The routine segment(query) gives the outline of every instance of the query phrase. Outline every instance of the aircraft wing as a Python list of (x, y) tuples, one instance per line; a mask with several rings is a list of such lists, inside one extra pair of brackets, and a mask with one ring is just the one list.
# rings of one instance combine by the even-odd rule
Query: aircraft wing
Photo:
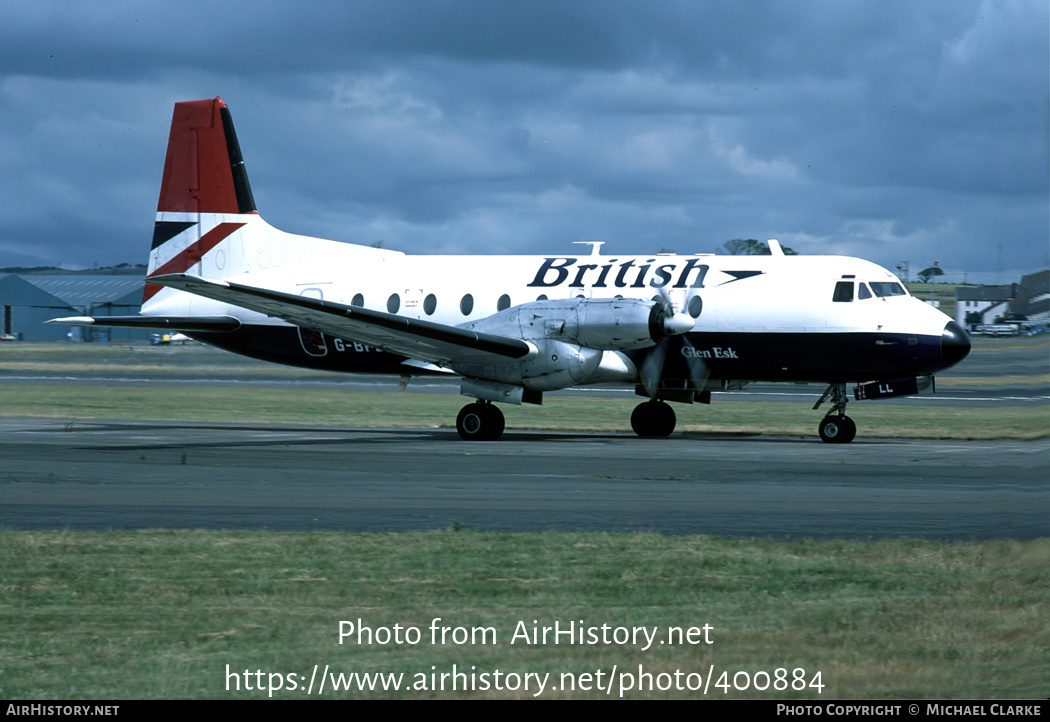
[(168, 328), (191, 333), (219, 333), (235, 331), (242, 325), (235, 317), (225, 316), (206, 317), (202, 316), (179, 317), (165, 316), (139, 316), (102, 316), (92, 317), (88, 316), (68, 317), (49, 319), (46, 323), (59, 325), (150, 329), (164, 329)]
[(183, 274), (169, 274), (149, 277), (149, 282), (167, 286), (262, 313), (301, 327), (317, 330), (338, 338), (366, 343), (407, 357), (441, 365), (452, 363), (499, 364), (528, 359), (536, 353), (535, 347), (521, 339), (478, 332), (429, 321), (407, 318), (383, 312), (228, 281), (214, 280)]

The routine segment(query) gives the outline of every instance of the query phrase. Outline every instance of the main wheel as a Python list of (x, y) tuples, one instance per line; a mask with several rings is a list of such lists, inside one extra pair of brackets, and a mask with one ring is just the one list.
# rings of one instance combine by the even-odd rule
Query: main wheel
[(500, 408), (492, 404), (487, 404), (490, 426), (488, 440), (494, 441), (500, 439), (505, 429), (505, 418)]
[(821, 439), (826, 443), (835, 443), (842, 444), (849, 443), (855, 438), (857, 429), (855, 423), (850, 417), (846, 416), (831, 415), (824, 418), (819, 424), (818, 431)]
[(505, 420), (501, 411), (491, 404), (476, 402), (463, 407), (457, 417), (456, 425), (457, 431), (463, 440), (474, 441), (486, 441), (498, 439), (503, 433), (505, 426)]
[(638, 436), (648, 438), (669, 436), (674, 430), (676, 423), (676, 416), (674, 410), (669, 404), (654, 400), (638, 404), (632, 413), (631, 420), (632, 429)]

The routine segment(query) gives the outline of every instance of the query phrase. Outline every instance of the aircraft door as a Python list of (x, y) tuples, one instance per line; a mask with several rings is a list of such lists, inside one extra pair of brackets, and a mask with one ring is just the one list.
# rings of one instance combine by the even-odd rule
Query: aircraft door
[[(322, 332), (315, 330), (297, 327), (298, 335), (302, 349), (308, 355), (314, 357), (323, 357), (327, 355), (328, 351), (326, 340)], [(323, 293), (320, 288), (313, 287), (303, 289), (300, 295), (308, 298), (312, 298), (318, 300), (323, 300)]]
[(829, 289), (824, 305), (825, 311), (825, 328), (837, 330), (848, 328), (857, 324), (857, 284), (853, 276), (836, 280), (833, 290)]

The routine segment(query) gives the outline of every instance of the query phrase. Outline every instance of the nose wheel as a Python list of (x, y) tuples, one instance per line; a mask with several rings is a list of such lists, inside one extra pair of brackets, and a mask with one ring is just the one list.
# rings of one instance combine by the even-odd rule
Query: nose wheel
[(845, 410), (848, 399), (844, 383), (832, 383), (814, 406), (814, 410), (826, 401), (833, 402), (833, 407), (821, 421), (818, 427), (819, 437), (826, 443), (835, 443), (842, 444), (849, 443), (855, 438), (857, 430), (855, 422), (849, 417), (845, 415)]
[(857, 429), (855, 422), (850, 417), (843, 415), (828, 415), (820, 422), (818, 430), (820, 437), (825, 443), (849, 443), (855, 438)]
[(493, 404), (479, 401), (463, 407), (457, 416), (456, 427), (461, 439), (469, 441), (493, 441), (499, 439), (505, 429), (505, 419), (501, 410)]

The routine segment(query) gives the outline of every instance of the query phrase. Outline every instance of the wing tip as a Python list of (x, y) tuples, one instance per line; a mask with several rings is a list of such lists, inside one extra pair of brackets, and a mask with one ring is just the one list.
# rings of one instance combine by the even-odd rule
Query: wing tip
[(50, 319), (44, 322), (48, 324), (77, 326), (92, 325), (96, 324), (94, 317), (78, 316), (76, 317), (65, 317)]

